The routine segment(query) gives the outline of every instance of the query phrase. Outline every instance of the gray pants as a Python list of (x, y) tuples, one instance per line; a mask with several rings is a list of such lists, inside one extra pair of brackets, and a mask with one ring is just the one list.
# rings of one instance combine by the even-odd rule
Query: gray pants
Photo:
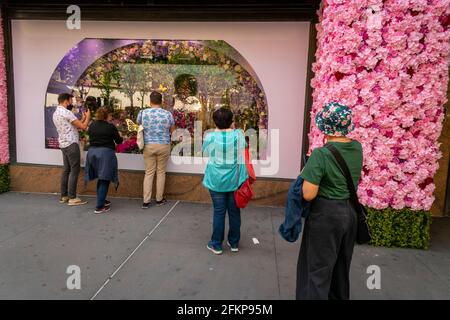
[(78, 177), (80, 172), (80, 146), (76, 143), (74, 143), (69, 146), (65, 148), (61, 148), (62, 153), (63, 157), (63, 163), (64, 167), (63, 172), (61, 178), (61, 197), (68, 196), (70, 200), (76, 198)]
[(329, 300), (349, 300), (350, 293), (349, 274), (356, 234), (357, 222), (356, 213), (349, 200), (335, 200), (318, 197), (311, 204), (310, 215), (306, 218), (297, 269), (297, 299)]

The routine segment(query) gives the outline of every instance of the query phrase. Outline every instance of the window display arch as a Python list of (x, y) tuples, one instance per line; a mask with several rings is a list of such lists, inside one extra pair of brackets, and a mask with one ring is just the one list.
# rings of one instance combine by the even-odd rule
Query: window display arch
[[(135, 122), (138, 112), (149, 104), (148, 97), (150, 92), (156, 90), (163, 94), (163, 107), (173, 112), (177, 127), (188, 129), (192, 134), (194, 121), (201, 121), (203, 131), (214, 127), (212, 120), (212, 112), (218, 107), (223, 106), (231, 108), (235, 114), (236, 126), (245, 129), (266, 129), (268, 121), (268, 109), (266, 95), (258, 77), (248, 62), (239, 52), (226, 42), (221, 40), (144, 40), (98, 39), (87, 38), (81, 41), (67, 52), (54, 71), (48, 84), (45, 104), (46, 148), (58, 148), (56, 131), (51, 120), (52, 113), (57, 105), (56, 96), (62, 92), (74, 92), (77, 97), (74, 112), (80, 114), (87, 107), (94, 111), (100, 106), (106, 106), (111, 112), (111, 122), (115, 124), (126, 139), (123, 144), (118, 146), (117, 151), (124, 153), (139, 153), (135, 140), (136, 130)], [(89, 142), (87, 135), (81, 135), (82, 142), (87, 150)]]

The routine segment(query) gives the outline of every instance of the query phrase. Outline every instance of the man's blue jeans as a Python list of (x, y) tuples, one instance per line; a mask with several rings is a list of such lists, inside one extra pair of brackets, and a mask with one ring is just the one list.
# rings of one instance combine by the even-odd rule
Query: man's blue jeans
[(104, 180), (98, 179), (97, 184), (97, 204), (96, 209), (100, 209), (104, 207), (105, 202), (107, 195), (110, 182), (109, 180)]
[(213, 222), (213, 231), (211, 241), (208, 243), (216, 249), (222, 249), (222, 244), (224, 240), (225, 224), (225, 220), (226, 212), (228, 212), (229, 218), (229, 224), (228, 241), (232, 247), (238, 247), (240, 239), (240, 232), (241, 220), (240, 209), (236, 205), (234, 197), (234, 192), (216, 192), (209, 189), (212, 200), (214, 209)]

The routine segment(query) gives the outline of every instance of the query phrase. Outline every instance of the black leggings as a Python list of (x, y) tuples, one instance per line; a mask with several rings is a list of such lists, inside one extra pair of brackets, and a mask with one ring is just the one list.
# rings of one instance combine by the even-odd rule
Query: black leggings
[(297, 283), (296, 298), (303, 300), (307, 299), (322, 300), (349, 299), (350, 292), (349, 275), (357, 227), (356, 214), (349, 200), (336, 200), (318, 197), (311, 204), (311, 209), (305, 223), (297, 268)]

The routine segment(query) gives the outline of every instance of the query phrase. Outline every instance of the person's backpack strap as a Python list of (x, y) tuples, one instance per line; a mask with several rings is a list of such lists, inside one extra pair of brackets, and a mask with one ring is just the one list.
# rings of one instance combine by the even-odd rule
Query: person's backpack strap
[(357, 243), (362, 244), (367, 243), (371, 241), (371, 235), (369, 226), (367, 220), (367, 212), (365, 208), (360, 203), (358, 199), (352, 178), (348, 167), (345, 161), (342, 156), (339, 152), (334, 146), (330, 145), (325, 146), (331, 151), (338, 163), (346, 179), (351, 201), (357, 214), (357, 228), (355, 240)]
[(353, 180), (351, 176), (349, 169), (345, 160), (340, 153), (333, 145), (329, 144), (325, 145), (325, 146), (333, 155), (338, 163), (343, 174), (346, 180), (348, 189), (350, 194), (350, 198), (352, 201), (354, 205), (356, 210), (358, 210), (359, 204), (358, 198), (356, 193), (356, 189), (355, 189)]

